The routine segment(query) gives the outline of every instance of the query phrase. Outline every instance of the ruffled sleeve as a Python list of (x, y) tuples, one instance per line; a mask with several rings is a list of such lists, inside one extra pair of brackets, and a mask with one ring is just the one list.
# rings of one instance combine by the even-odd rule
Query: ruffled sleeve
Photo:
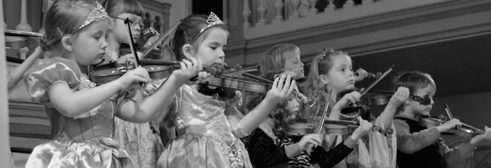
[(41, 63), (34, 66), (30, 69), (24, 74), (24, 81), (26, 85), (27, 91), (32, 98), (33, 102), (40, 103), (45, 103), (49, 102), (48, 94), (51, 87), (57, 84), (64, 83), (68, 85), (72, 90), (76, 90), (80, 82), (81, 73), (79, 68), (76, 62), (59, 57), (56, 57)]

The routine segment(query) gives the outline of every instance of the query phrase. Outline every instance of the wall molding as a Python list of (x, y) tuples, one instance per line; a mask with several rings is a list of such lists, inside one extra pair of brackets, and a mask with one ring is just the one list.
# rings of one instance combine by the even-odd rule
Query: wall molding
[(460, 1), (447, 1), (436, 4), (386, 13), (354, 20), (349, 20), (333, 24), (328, 24), (296, 31), (252, 39), (243, 39), (230, 42), (228, 46), (227, 57), (235, 63), (241, 60), (240, 64), (248, 66), (257, 64), (257, 59), (273, 45), (281, 43), (290, 43), (298, 45), (302, 51), (302, 61), (310, 61), (312, 55), (318, 53), (325, 47), (330, 47), (347, 51), (354, 54), (377, 50), (385, 48), (411, 44), (459, 36), (481, 32), (491, 31), (491, 22), (488, 18), (491, 14), (491, 1), (485, 0), (478, 0), (472, 1), (462, 0)]

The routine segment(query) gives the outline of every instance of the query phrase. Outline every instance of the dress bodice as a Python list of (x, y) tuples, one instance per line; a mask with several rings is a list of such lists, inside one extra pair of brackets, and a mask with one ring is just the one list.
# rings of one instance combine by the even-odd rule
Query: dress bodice
[(96, 107), (87, 112), (75, 117), (68, 117), (59, 112), (53, 105), (49, 98), (49, 90), (54, 86), (61, 83), (66, 84), (73, 91), (79, 91), (95, 87), (95, 83), (92, 83), (86, 75), (82, 74), (78, 65), (74, 61), (65, 59), (60, 57), (56, 57), (34, 66), (25, 74), (24, 78), (28, 92), (31, 96), (34, 102), (43, 104), (48, 115), (52, 128), (51, 134), (53, 139), (67, 139), (75, 141), (88, 141), (105, 138), (112, 138), (113, 126), (113, 122), (112, 122), (115, 112), (115, 101), (107, 100)]
[(175, 123), (179, 134), (192, 133), (202, 134), (207, 136), (211, 136), (222, 140), (228, 144), (230, 144), (235, 138), (231, 130), (229, 123), (225, 114), (225, 102), (216, 99), (211, 96), (207, 96), (200, 93), (193, 87), (188, 85), (183, 85), (177, 93), (178, 111), (175, 115)]

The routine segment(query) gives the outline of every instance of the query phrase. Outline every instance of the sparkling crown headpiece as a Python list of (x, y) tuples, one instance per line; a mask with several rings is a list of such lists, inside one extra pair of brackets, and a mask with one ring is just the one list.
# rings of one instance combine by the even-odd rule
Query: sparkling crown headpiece
[(190, 42), (191, 43), (193, 43), (202, 33), (211, 28), (217, 26), (219, 26), (225, 29), (226, 29), (226, 25), (222, 22), (218, 16), (217, 16), (212, 12), (211, 12), (206, 21), (206, 25), (200, 30), (199, 34), (194, 37)]
[(78, 28), (76, 32), (88, 25), (94, 22), (99, 21), (105, 19), (110, 19), (109, 15), (108, 15), (103, 6), (96, 1), (96, 8), (93, 9), (88, 16), (82, 25)]
[(161, 34), (159, 32), (152, 27), (150, 27), (148, 28), (143, 31), (143, 35), (147, 35), (150, 34), (159, 36)]

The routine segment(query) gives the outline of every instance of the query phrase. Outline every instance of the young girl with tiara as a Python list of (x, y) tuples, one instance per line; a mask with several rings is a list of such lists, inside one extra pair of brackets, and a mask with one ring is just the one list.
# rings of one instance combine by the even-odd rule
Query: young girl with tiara
[[(111, 61), (118, 61), (118, 63), (130, 62), (134, 62), (134, 58), (132, 53), (122, 56), (120, 48), (121, 45), (130, 43), (128, 36), (128, 27), (124, 21), (128, 18), (134, 42), (138, 41), (140, 34), (140, 30), (143, 28), (142, 19), (144, 12), (143, 8), (137, 0), (99, 0), (106, 10), (111, 18), (112, 28), (108, 33), (107, 38), (108, 46), (106, 49), (106, 53)], [(142, 168), (155, 168), (157, 161), (163, 150), (163, 144), (158, 133), (152, 129), (151, 122), (139, 123), (132, 123), (115, 117), (115, 138), (119, 143), (120, 146), (126, 150), (131, 157), (136, 166)], [(136, 93), (129, 95), (131, 100), (140, 103), (146, 98), (145, 90), (146, 88), (135, 90)], [(154, 120), (162, 120), (163, 115), (154, 116)], [(146, 85), (150, 87), (154, 85)]]
[(26, 167), (134, 167), (129, 156), (118, 144), (113, 138), (113, 120), (115, 116), (131, 122), (147, 122), (172, 100), (170, 95), (175, 93), (176, 88), (174, 83), (186, 81), (198, 73), (201, 64), (194, 59), (180, 64), (182, 69), (174, 71), (167, 84), (142, 102), (140, 107), (137, 103), (126, 98), (122, 99), (116, 99), (118, 92), (126, 90), (131, 85), (149, 81), (148, 72), (140, 67), (130, 70), (116, 80), (96, 87), (94, 83), (90, 80), (88, 72), (89, 66), (102, 62), (107, 44), (105, 38), (110, 26), (109, 17), (102, 6), (94, 0), (56, 0), (46, 14), (46, 39), (43, 43), (43, 50), (50, 50), (55, 57), (42, 64), (34, 66), (24, 76), (28, 92), (36, 103), (40, 103), (44, 105), (54, 131), (54, 140), (37, 146), (30, 155)]
[[(341, 51), (325, 51), (313, 59), (310, 72), (307, 81), (306, 94), (308, 97), (318, 99), (318, 104), (311, 109), (312, 118), (319, 117), (314, 114), (320, 114), (328, 100), (332, 106), (329, 115), (329, 120), (353, 120), (355, 117), (342, 114), (341, 110), (345, 109), (351, 102), (357, 102), (361, 96), (359, 92), (353, 91), (345, 94), (338, 101), (337, 99), (339, 94), (348, 90), (353, 90), (355, 83), (351, 60), (348, 54)], [(381, 132), (375, 131), (370, 131), (367, 136), (362, 137), (358, 142), (358, 147), (345, 159), (345, 163), (341, 162), (337, 167), (391, 168), (395, 167), (396, 146), (395, 135), (391, 130), (394, 130), (392, 119), (397, 107), (405, 101), (409, 97), (408, 88), (399, 88), (392, 97), (384, 110), (378, 118), (373, 117), (369, 111), (365, 110), (361, 110), (356, 116), (360, 116), (365, 120), (369, 121), (382, 130)], [(332, 146), (342, 141), (345, 137), (338, 136), (336, 137), (330, 136), (328, 146)], [(328, 96), (329, 91), (333, 93)]]
[[(360, 118), (360, 126), (354, 131), (353, 135), (334, 148), (328, 151), (324, 150), (321, 146), (322, 140), (321, 134), (296, 135), (290, 135), (290, 126), (296, 122), (299, 122), (304, 119), (300, 116), (302, 108), (299, 100), (292, 95), (288, 99), (276, 105), (270, 114), (252, 134), (244, 139), (252, 163), (254, 167), (290, 167), (307, 168), (314, 167), (314, 163), (323, 168), (329, 168), (337, 164), (350, 154), (359, 138), (367, 133), (370, 129), (372, 124)], [(251, 99), (247, 105), (251, 109), (261, 101), (264, 95), (258, 94)], [(263, 75), (267, 79), (272, 79), (276, 73), (269, 73)]]
[(436, 84), (429, 74), (417, 71), (403, 72), (395, 78), (393, 82), (393, 87), (405, 87), (409, 88), (411, 94), (413, 95), (411, 99), (405, 101), (398, 109), (399, 114), (394, 118), (394, 122), (397, 132), (397, 164), (399, 168), (411, 168), (415, 167), (422, 168), (436, 168), (459, 167), (464, 160), (475, 150), (475, 146), (480, 142), (484, 140), (491, 140), (491, 129), (486, 126), (484, 134), (476, 135), (469, 141), (452, 149), (448, 147), (440, 137), (442, 132), (450, 131), (456, 126), (463, 125), (458, 119), (453, 119), (435, 127), (430, 127), (423, 125), (419, 122), (420, 117), (429, 115), (434, 103), (433, 98), (436, 91)]
[[(252, 167), (243, 143), (238, 139), (249, 135), (266, 117), (275, 104), (287, 98), (291, 93), (295, 85), (290, 76), (284, 75), (274, 81), (272, 88), (268, 92), (265, 99), (245, 117), (233, 106), (220, 99), (223, 95), (219, 92), (215, 94), (207, 95), (200, 93), (196, 83), (181, 83), (176, 95), (176, 109), (167, 113), (174, 122), (178, 133), (177, 137), (169, 142), (159, 160), (158, 167), (202, 167), (215, 168), (230, 167), (234, 168), (241, 167)], [(185, 18), (179, 23), (175, 30), (174, 36), (166, 43), (178, 59), (193, 58), (201, 60), (203, 64), (208, 66), (224, 64), (225, 59), (224, 50), (226, 46), (229, 34), (225, 25), (215, 14), (211, 13), (208, 17), (200, 15), (192, 15)]]

